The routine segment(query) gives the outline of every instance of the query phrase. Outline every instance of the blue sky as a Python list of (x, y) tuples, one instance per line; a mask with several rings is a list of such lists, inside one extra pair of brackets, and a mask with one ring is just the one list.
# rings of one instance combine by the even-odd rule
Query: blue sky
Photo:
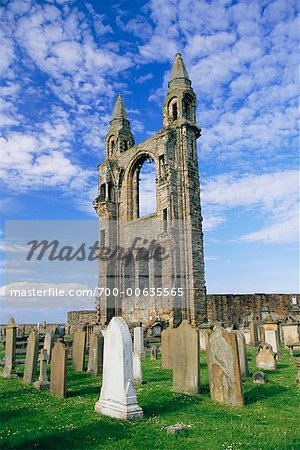
[[(244, 1), (163, 0), (106, 2), (5, 0), (1, 2), (0, 31), (0, 114), (1, 132), (0, 136), (1, 208), (1, 232), (3, 237), (5, 220), (71, 219), (78, 220), (97, 219), (91, 204), (97, 189), (97, 166), (103, 159), (103, 141), (117, 94), (122, 92), (136, 142), (143, 141), (162, 127), (162, 105), (175, 52), (181, 51), (197, 97), (197, 121), (202, 130), (202, 136), (198, 141), (198, 149), (204, 222), (207, 290), (211, 293), (264, 292), (299, 292), (299, 257), (297, 245), (299, 221), (299, 167), (297, 115), (298, 97), (298, 33), (299, 23), (296, 1)], [(17, 269), (3, 264), (1, 272), (16, 273)]]

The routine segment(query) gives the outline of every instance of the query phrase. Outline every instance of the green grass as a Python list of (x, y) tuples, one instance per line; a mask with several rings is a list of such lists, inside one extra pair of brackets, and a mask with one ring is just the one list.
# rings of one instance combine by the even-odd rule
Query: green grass
[[(1, 379), (1, 449), (107, 449), (207, 449), (211, 450), (238, 449), (300, 449), (300, 413), (299, 409), (300, 389), (295, 383), (296, 369), (289, 354), (283, 349), (283, 356), (279, 363), (277, 372), (268, 372), (268, 383), (264, 385), (253, 385), (251, 379), (243, 383), (246, 403), (245, 408), (233, 408), (215, 404), (210, 400), (205, 353), (201, 353), (201, 395), (191, 396), (172, 392), (172, 371), (162, 369), (160, 360), (152, 361), (147, 357), (143, 362), (143, 375), (146, 383), (137, 388), (138, 400), (144, 412), (144, 420), (131, 423), (112, 419), (94, 413), (94, 406), (99, 396), (100, 388), (100, 379), (83, 373), (77, 373), (68, 368), (68, 397), (64, 399), (53, 398), (48, 392), (38, 392), (32, 386), (23, 384), (21, 379)], [(181, 435), (168, 435), (165, 427), (180, 422), (189, 428)], [(248, 349), (251, 375), (256, 370), (254, 364), (254, 349)], [(17, 366), (20, 375), (24, 367)]]

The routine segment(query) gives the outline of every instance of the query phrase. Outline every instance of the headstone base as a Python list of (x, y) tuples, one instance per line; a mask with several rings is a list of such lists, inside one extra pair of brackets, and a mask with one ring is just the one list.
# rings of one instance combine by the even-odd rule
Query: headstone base
[(46, 381), (38, 381), (40, 380), (33, 382), (33, 387), (38, 390), (49, 390), (50, 386), (50, 382)]
[(3, 373), (1, 375), (2, 378), (18, 378), (18, 375), (14, 373), (8, 374), (10, 373), (5, 373), (3, 370)]
[(106, 400), (99, 400), (95, 405), (95, 412), (111, 417), (116, 418), (123, 420), (127, 420), (131, 421), (138, 420), (143, 418), (143, 412), (141, 408), (136, 404), (129, 405), (125, 406), (115, 402)]

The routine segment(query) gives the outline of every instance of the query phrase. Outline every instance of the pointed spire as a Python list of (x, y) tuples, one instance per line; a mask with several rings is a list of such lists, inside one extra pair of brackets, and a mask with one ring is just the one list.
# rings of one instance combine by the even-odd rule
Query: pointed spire
[(191, 86), (191, 82), (189, 78), (188, 74), (183, 61), (182, 56), (180, 53), (176, 53), (174, 62), (169, 83), (169, 87), (171, 87), (174, 85), (178, 85)]
[(119, 120), (128, 120), (125, 108), (123, 101), (122, 95), (119, 94), (116, 101), (114, 109), (112, 115), (111, 122), (116, 119)]

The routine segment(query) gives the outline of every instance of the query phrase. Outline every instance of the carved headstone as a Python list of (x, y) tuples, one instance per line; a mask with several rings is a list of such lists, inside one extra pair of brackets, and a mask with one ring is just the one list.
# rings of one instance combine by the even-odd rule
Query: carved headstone
[(256, 366), (261, 369), (272, 370), (276, 370), (277, 368), (276, 354), (274, 353), (271, 345), (267, 343), (264, 344), (260, 345), (259, 344), (258, 350), (256, 356)]
[(86, 346), (86, 332), (81, 330), (75, 330), (73, 338), (72, 355), (72, 368), (77, 371), (83, 371), (84, 369), (85, 358)]
[(258, 371), (254, 373), (252, 379), (254, 384), (265, 384), (266, 380), (266, 376), (264, 372), (260, 371)]
[(5, 355), (5, 364), (4, 369), (2, 373), (2, 377), (7, 378), (17, 378), (16, 371), (16, 332), (17, 327), (15, 321), (15, 320), (12, 316), (8, 322), (6, 329)]
[(168, 369), (172, 369), (173, 367), (174, 344), (174, 330), (170, 325), (168, 328), (162, 331), (161, 338), (161, 343), (162, 363), (162, 367)]
[(133, 373), (134, 383), (138, 385), (142, 384), (143, 380), (142, 373), (142, 368), (140, 355), (138, 353), (134, 352), (133, 355)]
[(143, 327), (139, 326), (141, 327), (135, 327), (134, 330), (134, 352), (140, 354), (138, 355), (143, 356), (145, 355), (144, 342), (144, 332)]
[(39, 336), (37, 331), (32, 331), (28, 337), (26, 353), (26, 357), (24, 373), (23, 380), (26, 383), (32, 383), (35, 381), (36, 377), (37, 365), (39, 345)]
[(33, 386), (38, 390), (45, 390), (49, 389), (50, 385), (50, 382), (48, 381), (47, 374), (47, 366), (48, 354), (46, 349), (42, 349), (40, 352), (39, 358), (40, 366), (40, 374), (38, 380), (33, 383)]
[(115, 317), (111, 319), (104, 337), (103, 379), (99, 401), (95, 404), (95, 411), (108, 416), (126, 420), (135, 420), (143, 417), (143, 410), (138, 406), (135, 388), (133, 382), (132, 349), (132, 342), (130, 333), (127, 325), (123, 318), (119, 317)]
[(50, 363), (51, 359), (51, 354), (54, 343), (54, 333), (52, 332), (47, 332), (44, 339), (43, 348), (46, 350), (47, 354), (47, 362)]
[(299, 322), (295, 321), (290, 317), (286, 319), (286, 320), (281, 326), (282, 330), (283, 338), (285, 346), (287, 346), (287, 344), (299, 342), (300, 338), (299, 331)]
[(273, 330), (273, 324), (264, 324), (265, 339), (265, 343), (269, 344), (271, 345), (274, 352), (274, 354), (275, 352), (278, 356), (280, 352), (279, 340), (278, 329), (276, 324), (276, 329), (274, 328)]
[(232, 333), (236, 334), (237, 338), (238, 346), (240, 369), (242, 377), (246, 378), (249, 376), (249, 372), (247, 354), (247, 350), (245, 337), (242, 331), (237, 330), (233, 330)]
[(234, 333), (229, 333), (220, 326), (216, 326), (213, 331), (208, 341), (207, 357), (210, 389), (212, 399), (217, 402), (227, 404), (233, 406), (244, 406), (244, 401), (242, 383), (242, 379), (240, 371), (237, 337)]
[(50, 388), (50, 392), (54, 395), (58, 397), (66, 397), (67, 370), (67, 350), (65, 346), (61, 341), (57, 341), (54, 346), (52, 350), (51, 365)]
[(90, 373), (94, 375), (98, 375), (102, 374), (103, 364), (103, 354), (104, 338), (100, 330), (100, 333), (93, 332), (90, 337), (90, 339), (88, 365), (87, 373)]
[(156, 360), (157, 358), (158, 351), (156, 346), (152, 346), (150, 350), (150, 356), (151, 360)]
[(190, 394), (198, 394), (200, 389), (200, 351), (199, 330), (190, 325), (187, 320), (183, 320), (178, 328), (174, 329), (174, 355), (176, 355), (176, 364), (173, 364), (173, 390)]

